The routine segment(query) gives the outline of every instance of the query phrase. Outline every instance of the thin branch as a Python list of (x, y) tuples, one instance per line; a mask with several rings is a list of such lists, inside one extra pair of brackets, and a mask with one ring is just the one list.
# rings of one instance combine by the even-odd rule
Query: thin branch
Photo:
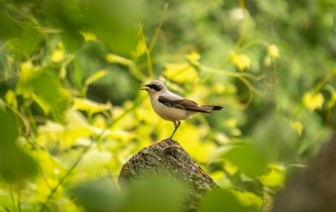
[(152, 39), (148, 50), (150, 51), (148, 52), (151, 52), (153, 48), (160, 33), (163, 23), (165, 17), (168, 9), (169, 5), (167, 2), (164, 6), (163, 12), (160, 19), (159, 24), (156, 28), (154, 36)]
[(93, 143), (86, 148), (85, 148), (81, 155), (80, 155), (76, 161), (63, 177), (62, 177), (58, 183), (51, 191), (51, 192), (42, 205), (39, 211), (42, 212), (46, 209), (47, 204), (51, 199), (57, 191), (58, 189), (63, 183), (70, 175), (74, 170), (79, 163), (87, 152), (92, 147)]

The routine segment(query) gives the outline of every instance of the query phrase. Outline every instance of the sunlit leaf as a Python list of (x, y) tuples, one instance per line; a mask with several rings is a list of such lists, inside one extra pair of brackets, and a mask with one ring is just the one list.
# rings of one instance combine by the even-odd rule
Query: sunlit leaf
[(238, 120), (234, 118), (229, 118), (231, 119), (226, 120), (226, 126), (230, 128), (233, 128), (237, 126), (237, 124)]
[(186, 57), (190, 62), (195, 63), (193, 62), (198, 62), (201, 58), (201, 56), (197, 53), (193, 52), (193, 53), (187, 55)]
[(303, 127), (302, 123), (298, 121), (292, 121), (291, 123), (291, 127), (296, 130), (297, 133), (301, 136), (302, 135)]
[(239, 167), (229, 162), (226, 162), (224, 166), (225, 171), (232, 176), (233, 175), (239, 170)]
[(61, 62), (64, 58), (64, 49), (57, 49), (53, 51), (51, 56), (51, 60), (55, 63)]
[(241, 204), (245, 206), (246, 207), (251, 208), (258, 209), (262, 206), (263, 202), (263, 199), (255, 194), (250, 192), (244, 191), (233, 190), (232, 192), (233, 192)]
[(259, 177), (259, 179), (264, 186), (273, 187), (280, 187), (284, 185), (285, 177), (285, 170), (276, 169), (272, 168), (270, 172), (266, 174)]
[(17, 104), (17, 102), (15, 93), (11, 90), (8, 90), (5, 96), (6, 103), (12, 107), (13, 109), (17, 109), (18, 102)]
[(309, 111), (313, 111), (317, 109), (321, 109), (323, 105), (324, 101), (324, 98), (322, 94), (321, 93), (307, 92), (306, 92), (303, 97), (303, 103), (305, 106)]
[(74, 101), (72, 108), (72, 109), (77, 110), (81, 110), (86, 111), (92, 114), (95, 113), (100, 112), (111, 109), (112, 107), (113, 106), (109, 103), (105, 104), (100, 104), (90, 100), (89, 99), (75, 98)]
[(267, 51), (268, 55), (272, 57), (273, 58), (278, 58), (280, 56), (278, 47), (276, 45), (272, 44), (267, 47)]
[(112, 155), (110, 152), (104, 151), (100, 151), (96, 149), (92, 149), (86, 154), (85, 155), (82, 160), (80, 166), (81, 170), (82, 168), (85, 170), (89, 170), (94, 171), (92, 170), (98, 169), (103, 166), (108, 164), (108, 162), (112, 159)]
[(133, 63), (133, 61), (129, 59), (119, 56), (118, 55), (109, 53), (109, 54), (106, 55), (106, 60), (111, 63), (116, 63), (126, 66), (132, 65)]
[(280, 56), (278, 47), (276, 45), (272, 44), (267, 47), (267, 51), (270, 57), (274, 58), (278, 58)]
[(53, 112), (56, 117), (61, 117), (62, 112), (65, 110), (69, 96), (68, 92), (64, 90), (62, 86), (56, 77), (47, 70), (41, 70), (36, 67), (31, 66), (30, 63), (21, 64), (21, 71), (22, 77), (20, 77), (17, 87), (17, 93), (22, 95), (26, 98), (31, 98), (35, 100), (39, 104), (46, 114)]
[(249, 57), (245, 54), (236, 54), (232, 53), (230, 57), (232, 62), (236, 65), (239, 70), (242, 71), (245, 69), (246, 69), (250, 68), (251, 64), (251, 61)]
[(85, 80), (84, 85), (87, 86), (98, 80), (103, 77), (107, 75), (108, 73), (108, 72), (104, 70), (101, 70), (92, 75), (88, 78)]
[(137, 58), (146, 53), (147, 49), (148, 49), (147, 46), (145, 39), (139, 39), (139, 40), (136, 47), (135, 51), (133, 53), (133, 57)]
[(196, 79), (198, 76), (198, 74), (195, 68), (189, 64), (187, 63), (172, 63), (170, 64), (166, 64), (164, 73), (164, 76), (174, 81), (182, 83), (183, 82), (190, 82), (191, 79)]
[(90, 41), (94, 41), (98, 39), (97, 38), (95, 34), (91, 32), (81, 31), (80, 32), (84, 38), (86, 42)]

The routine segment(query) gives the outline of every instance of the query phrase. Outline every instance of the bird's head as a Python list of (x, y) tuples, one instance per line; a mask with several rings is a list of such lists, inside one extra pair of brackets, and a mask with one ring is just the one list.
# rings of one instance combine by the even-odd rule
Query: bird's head
[(150, 96), (155, 95), (153, 94), (159, 93), (165, 90), (167, 90), (167, 89), (163, 83), (161, 81), (157, 80), (154, 80), (149, 83), (147, 84), (141, 84), (141, 86), (145, 86), (139, 89), (142, 90), (146, 90)]

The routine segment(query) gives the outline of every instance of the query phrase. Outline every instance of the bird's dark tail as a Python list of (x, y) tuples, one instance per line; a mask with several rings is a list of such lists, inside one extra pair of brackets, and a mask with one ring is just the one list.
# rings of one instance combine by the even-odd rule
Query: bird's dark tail
[(208, 113), (212, 113), (210, 112), (214, 110), (217, 111), (222, 110), (223, 107), (221, 106), (202, 106)]
[(223, 107), (221, 106), (211, 106), (214, 108), (211, 110), (217, 110), (218, 111), (223, 109)]

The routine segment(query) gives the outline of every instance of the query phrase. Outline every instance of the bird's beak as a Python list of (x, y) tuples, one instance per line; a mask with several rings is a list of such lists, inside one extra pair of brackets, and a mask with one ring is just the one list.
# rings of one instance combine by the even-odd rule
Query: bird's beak
[(147, 90), (145, 91), (149, 90), (148, 84), (140, 84), (140, 86), (147, 86), (145, 87), (141, 87), (140, 90)]

